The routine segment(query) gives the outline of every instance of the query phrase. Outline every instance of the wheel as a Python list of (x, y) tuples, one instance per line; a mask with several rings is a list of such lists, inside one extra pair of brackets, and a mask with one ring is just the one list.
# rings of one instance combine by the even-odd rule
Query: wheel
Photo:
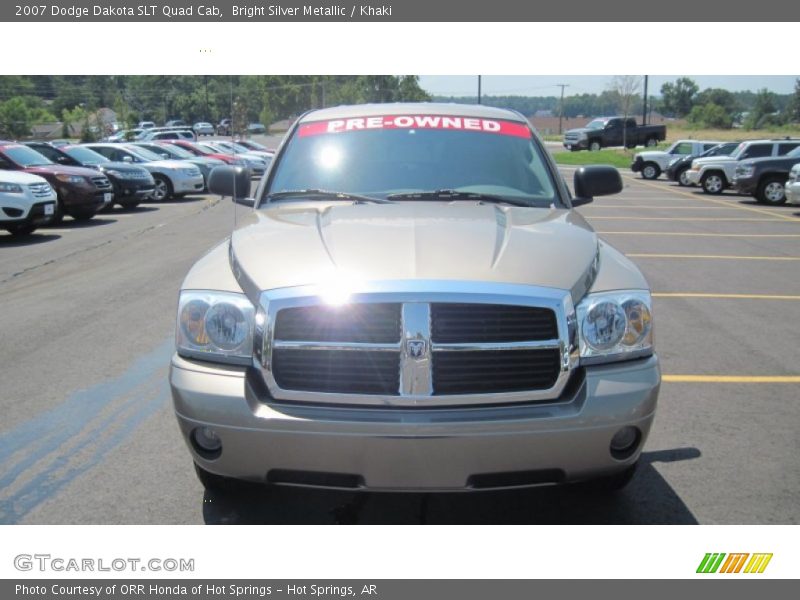
[(186, 197), (187, 194), (186, 193), (174, 194), (173, 192), (172, 198), (175, 199), (181, 199), (185, 197)]
[(16, 225), (12, 224), (13, 225), (6, 225), (5, 228), (12, 236), (17, 237), (23, 237), (31, 234), (36, 230), (36, 226), (32, 224), (20, 224)]
[(774, 176), (767, 176), (760, 182), (756, 192), (756, 198), (759, 203), (774, 205), (781, 205), (786, 202), (785, 189), (785, 181), (786, 177)]
[(97, 211), (93, 210), (74, 210), (69, 213), (72, 218), (77, 221), (84, 222), (91, 220), (95, 215)]
[(601, 148), (601, 142), (597, 140), (592, 140), (589, 144), (589, 150), (592, 151), (599, 151)]
[(198, 479), (205, 489), (211, 491), (221, 491), (219, 492), (230, 491), (242, 487), (243, 483), (235, 479), (230, 478), (214, 474), (202, 468), (195, 461), (194, 467)]
[(647, 147), (654, 147), (658, 144), (658, 140), (655, 138), (648, 138), (645, 143), (646, 148)]
[(53, 216), (49, 224), (54, 225), (60, 224), (63, 220), (64, 216), (63, 201), (58, 193)]
[(155, 188), (151, 196), (154, 201), (159, 202), (163, 201), (171, 197), (173, 193), (172, 185), (169, 179), (163, 175), (159, 174), (155, 174), (153, 175), (155, 182)]
[(620, 472), (581, 483), (582, 487), (588, 491), (595, 493), (607, 494), (617, 492), (623, 489), (630, 483), (634, 476), (638, 465), (638, 461)]
[(656, 163), (650, 162), (646, 162), (641, 171), (642, 178), (649, 180), (653, 180), (658, 178), (661, 172), (660, 167)]
[(117, 202), (121, 207), (126, 210), (130, 210), (134, 209), (139, 206), (141, 200), (138, 199), (134, 200), (129, 200)]
[(691, 184), (688, 178), (688, 166), (687, 168), (681, 169), (676, 178), (680, 186), (689, 187)]
[(717, 195), (723, 192), (727, 183), (724, 175), (718, 172), (712, 172), (704, 175), (700, 182), (702, 188), (705, 193)]

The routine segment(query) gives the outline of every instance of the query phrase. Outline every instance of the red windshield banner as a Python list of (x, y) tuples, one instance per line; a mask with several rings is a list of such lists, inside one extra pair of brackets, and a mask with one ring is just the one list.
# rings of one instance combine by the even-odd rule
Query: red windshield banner
[(511, 136), (531, 139), (531, 133), (529, 127), (522, 123), (500, 120), (466, 117), (430, 115), (386, 115), (382, 116), (359, 117), (336, 120), (320, 121), (301, 124), (298, 131), (299, 137), (379, 129), (430, 129), (471, 131)]

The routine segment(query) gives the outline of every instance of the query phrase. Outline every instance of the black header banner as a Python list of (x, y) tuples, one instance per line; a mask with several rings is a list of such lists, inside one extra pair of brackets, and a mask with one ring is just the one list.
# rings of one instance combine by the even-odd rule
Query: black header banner
[[(610, 0), (604, 3), (593, 0), (574, 0), (560, 3), (547, 0), (365, 0), (323, 0), (221, 1), (195, 1), (177, 0), (173, 2), (144, 4), (123, 0), (72, 0), (46, 1), (13, 0), (0, 3), (0, 21), (13, 22), (293, 22), (672, 22), (763, 22), (779, 20), (789, 12), (786, 0), (761, 0), (757, 3), (727, 2), (720, 0), (671, 0), (668, 4), (636, 0)], [(621, 31), (614, 34), (641, 40), (650, 38), (641, 29), (634, 32)]]

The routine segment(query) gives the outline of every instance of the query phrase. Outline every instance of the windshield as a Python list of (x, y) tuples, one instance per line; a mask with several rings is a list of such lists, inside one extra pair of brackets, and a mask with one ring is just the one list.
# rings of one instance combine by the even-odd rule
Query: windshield
[(785, 157), (794, 158), (800, 157), (800, 146), (785, 155), (787, 156)]
[(164, 152), (175, 158), (188, 159), (195, 158), (195, 155), (183, 148), (173, 144), (165, 144), (162, 146), (158, 146), (158, 152)]
[(261, 151), (270, 151), (267, 147), (259, 143), (248, 140), (248, 141), (240, 143), (240, 145), (245, 145), (249, 148)]
[(88, 148), (77, 146), (61, 149), (68, 155), (79, 162), (85, 165), (96, 165), (108, 162), (110, 160), (98, 153)]
[(726, 156), (731, 154), (737, 147), (739, 143), (727, 143), (725, 144), (720, 144), (711, 148), (702, 154), (701, 153), (701, 157)]
[(250, 149), (246, 147), (236, 143), (230, 142), (215, 142), (215, 145), (224, 149), (228, 151), (232, 151), (236, 153), (249, 153)]
[(212, 154), (219, 154), (219, 151), (211, 147), (207, 146), (203, 144), (196, 144), (192, 147), (196, 150), (201, 154), (205, 155)]
[(129, 152), (135, 156), (145, 161), (157, 161), (164, 160), (163, 157), (151, 151), (141, 147), (126, 147), (125, 150)]
[(600, 119), (595, 119), (588, 123), (585, 128), (594, 130), (603, 129), (605, 128), (607, 121)]
[(310, 189), (327, 190), (382, 198), (418, 192), (450, 191), (490, 195), (533, 206), (548, 207), (558, 202), (553, 181), (546, 162), (527, 125), (518, 122), (472, 118), (415, 115), (411, 116), (386, 116), (305, 123), (295, 131), (273, 173), (268, 193)]
[(5, 155), (14, 162), (23, 167), (30, 167), (55, 164), (43, 155), (25, 146), (4, 147), (2, 150)]

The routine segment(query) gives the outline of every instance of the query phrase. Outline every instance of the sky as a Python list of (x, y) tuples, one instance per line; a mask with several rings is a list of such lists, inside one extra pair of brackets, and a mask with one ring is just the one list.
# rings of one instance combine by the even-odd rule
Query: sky
[[(482, 95), (559, 96), (560, 90), (557, 84), (569, 84), (565, 91), (565, 96), (587, 93), (600, 93), (608, 88), (613, 75), (511, 76), (490, 75), (482, 77)], [(761, 75), (721, 76), (689, 75), (701, 88), (717, 87), (734, 91), (756, 91), (765, 87), (774, 93), (783, 94), (793, 93), (796, 76), (765, 76)], [(421, 87), (434, 95), (473, 96), (477, 95), (477, 76), (423, 76), (420, 77)], [(660, 95), (660, 89), (663, 83), (673, 81), (682, 75), (668, 76), (658, 75), (649, 77), (648, 95)]]

